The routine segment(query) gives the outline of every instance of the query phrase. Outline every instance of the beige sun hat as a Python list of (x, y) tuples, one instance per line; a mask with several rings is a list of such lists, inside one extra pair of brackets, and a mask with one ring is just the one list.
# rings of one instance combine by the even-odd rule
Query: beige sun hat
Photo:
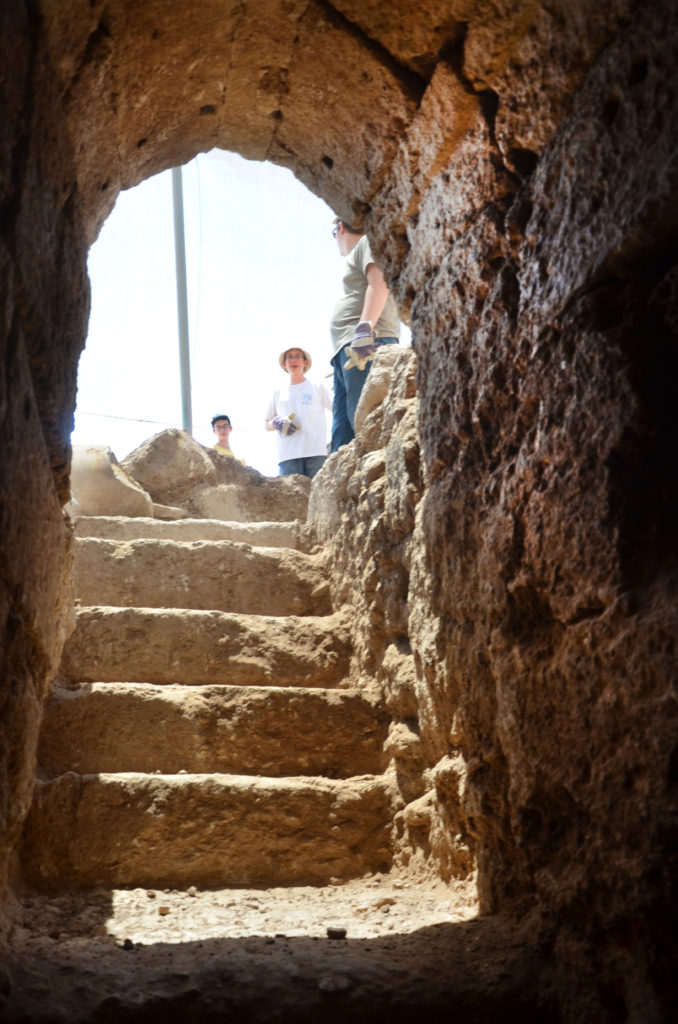
[(312, 361), (310, 354), (304, 349), (297, 345), (292, 345), (285, 349), (279, 356), (279, 363), (282, 369), (286, 372), (288, 372), (285, 365), (285, 356), (291, 349), (299, 349), (303, 354), (307, 363), (306, 370), (311, 369)]

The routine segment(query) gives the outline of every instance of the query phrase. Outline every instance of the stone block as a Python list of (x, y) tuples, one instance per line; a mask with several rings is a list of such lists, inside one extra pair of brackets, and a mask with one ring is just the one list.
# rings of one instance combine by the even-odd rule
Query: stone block
[(127, 541), (81, 538), (76, 541), (74, 551), (75, 594), (83, 604), (154, 608), (212, 609), (242, 612), (253, 615), (327, 615), (331, 610), (324, 563), (320, 557), (281, 549), (256, 548), (227, 540), (195, 541), (184, 542), (166, 539), (140, 539)]
[(171, 887), (196, 886), (327, 884), (332, 877), (346, 879), (388, 869), (391, 861), (390, 831), (393, 793), (384, 777), (361, 776), (350, 780), (253, 778), (236, 775), (175, 775), (153, 776), (131, 773), (78, 776), (70, 771), (49, 783), (39, 783), (26, 831), (22, 862), (26, 876), (37, 888), (75, 888), (101, 885)]
[(73, 446), (71, 481), (72, 496), (77, 505), (76, 510), (79, 515), (100, 515), (153, 516), (153, 503), (148, 493), (118, 462), (111, 449), (104, 446), (83, 446)]
[(343, 616), (307, 617), (250, 616), (223, 612), (176, 609), (86, 607), (77, 610), (75, 630), (66, 643), (61, 668), (64, 678), (76, 682), (126, 682), (143, 681), (161, 685), (176, 684), (207, 685), (211, 684), (334, 687), (348, 675), (351, 651), (349, 631)]
[(120, 771), (176, 773), (230, 773), (276, 777), (317, 775), (335, 779), (382, 771), (384, 764), (383, 746), (387, 725), (385, 712), (378, 702), (357, 690), (297, 688), (207, 686), (203, 687), (158, 686), (136, 683), (93, 683), (70, 689), (56, 688), (46, 708), (38, 756), (41, 773), (54, 777), (69, 770), (84, 774)]
[(194, 440), (187, 431), (171, 428), (153, 436), (132, 452), (122, 462), (123, 467), (151, 496), (154, 502), (172, 505), (172, 498), (177, 494), (199, 485), (216, 483), (216, 471), (204, 447)]
[(194, 516), (233, 522), (290, 521), (298, 519), (305, 520), (311, 481), (307, 477), (296, 476), (283, 478), (261, 478), (254, 484), (248, 486), (247, 482), (198, 487), (192, 491), (186, 500), (186, 505)]
[(170, 521), (185, 519), (190, 517), (189, 513), (183, 509), (176, 506), (171, 506), (153, 502), (153, 514), (155, 519)]
[(312, 483), (308, 507), (308, 523), (315, 532), (319, 542), (323, 543), (335, 537), (341, 525), (347, 498), (347, 488), (356, 470), (358, 455), (356, 443), (344, 446), (337, 452), (330, 455), (323, 467), (322, 473), (315, 478)]
[(405, 351), (405, 346), (395, 345), (388, 345), (380, 348), (375, 355), (355, 412), (355, 434), (359, 435), (364, 422), (372, 411), (382, 404), (387, 395), (390, 385), (393, 368), (401, 354)]
[(214, 541), (225, 540), (249, 544), (257, 547), (284, 548), (295, 550), (307, 550), (311, 546), (308, 531), (298, 521), (242, 523), (189, 518), (180, 520), (166, 521), (157, 518), (102, 517), (80, 518), (75, 525), (75, 536), (79, 538), (87, 537), (121, 541), (144, 539), (170, 540), (186, 542), (195, 541)]

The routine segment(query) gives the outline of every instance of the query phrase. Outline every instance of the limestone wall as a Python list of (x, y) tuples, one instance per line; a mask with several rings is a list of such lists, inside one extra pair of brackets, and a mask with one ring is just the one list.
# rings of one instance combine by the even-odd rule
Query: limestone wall
[(368, 688), (375, 684), (383, 695), (392, 721), (385, 749), (394, 766), (400, 801), (394, 824), (395, 863), (416, 877), (467, 878), (475, 871), (474, 839), (469, 833), (462, 802), (466, 768), (458, 740), (453, 743), (440, 731), (433, 712), (433, 692), (423, 668), (423, 656), (438, 634), (424, 618), (430, 606), (429, 578), (416, 567), (426, 546), (422, 533), (426, 475), (421, 462), (417, 424), (416, 357), (412, 349), (390, 346), (377, 353), (356, 413), (356, 440), (330, 457), (312, 484), (307, 519), (330, 559), (333, 606), (349, 606), (353, 653), (351, 673), (354, 684)]
[[(410, 257), (400, 284), (412, 290), (418, 353), (422, 458), (430, 474), (412, 573), (428, 595), (413, 612), (426, 645), (415, 646), (432, 697), (428, 724), (443, 753), (449, 743), (463, 752), (468, 774), (464, 803), (469, 828), (476, 841), (482, 904), (486, 910), (540, 905), (555, 928), (557, 958), (575, 963), (570, 980), (573, 1001), (589, 983), (614, 989), (620, 978), (606, 957), (613, 946), (631, 979), (622, 999), (643, 1020), (640, 992), (653, 989), (662, 970), (661, 956), (646, 958), (650, 932), (667, 937), (675, 905), (658, 898), (652, 880), (671, 870), (674, 818), (676, 586), (675, 477), (669, 468), (676, 439), (675, 256), (676, 163), (669, 150), (676, 131), (675, 82), (667, 24), (657, 9), (643, 11), (601, 52), (529, 176), (509, 184), (487, 123), (488, 160), (482, 160), (483, 144), (468, 150), (465, 165), (455, 155), (422, 202), (416, 233), (441, 225), (428, 256)], [(445, 200), (442, 177), (483, 182), (483, 196), (469, 210)], [(589, 975), (573, 952), (582, 940), (606, 951)]]
[(73, 188), (73, 159), (59, 98), (24, 5), (8, 4), (0, 11), (0, 207), (1, 213), (0, 262), (0, 516), (3, 531), (0, 558), (0, 680), (0, 890), (4, 890), (7, 855), (16, 840), (32, 796), (36, 745), (42, 705), (68, 628), (70, 596), (67, 585), (70, 541), (60, 507), (68, 495), (69, 435), (72, 423), (77, 357), (84, 342), (88, 310), (85, 245)]
[[(676, 18), (669, 2), (174, 1), (4, 4), (0, 12), (1, 373), (0, 375), (3, 553), (0, 600), (4, 638), (0, 697), (1, 862), (4, 864), (29, 800), (40, 705), (67, 625), (62, 581), (68, 565), (68, 537), (58, 506), (68, 498), (69, 436), (77, 359), (87, 331), (86, 247), (111, 209), (119, 189), (217, 144), (284, 163), (347, 218), (362, 219), (412, 325), (418, 376), (418, 454), (412, 445), (414, 413), (394, 417), (385, 456), (375, 450), (351, 496), (365, 529), (364, 541), (384, 553), (373, 565), (358, 551), (357, 586), (348, 563), (340, 570), (347, 595), (387, 638), (383, 664), (411, 666), (416, 685), (402, 685), (402, 722), (419, 721), (421, 749), (404, 734), (393, 741), (430, 766), (447, 765), (440, 793), (462, 783), (464, 818), (458, 831), (475, 848), (484, 910), (517, 914), (536, 907), (566, 1020), (660, 1020), (672, 1016), (669, 947), (675, 913)], [(388, 526), (406, 522), (407, 530), (385, 538), (369, 537), (370, 501)], [(379, 482), (393, 468), (422, 498), (398, 489), (398, 510)], [(450, 871), (460, 849), (440, 833), (435, 854)], [(405, 621), (394, 595), (405, 579), (412, 596)], [(359, 655), (366, 672), (381, 655), (368, 642)]]

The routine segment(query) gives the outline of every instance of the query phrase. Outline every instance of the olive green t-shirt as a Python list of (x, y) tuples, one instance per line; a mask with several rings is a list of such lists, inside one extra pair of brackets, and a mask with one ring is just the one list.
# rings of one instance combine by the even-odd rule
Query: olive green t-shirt
[[(366, 271), (369, 264), (375, 262), (371, 252), (367, 236), (363, 235), (348, 255), (346, 259), (342, 296), (336, 304), (333, 311), (330, 328), (334, 355), (343, 347), (352, 341), (363, 307), (367, 283)], [(376, 337), (400, 339), (400, 319), (396, 304), (389, 292), (383, 312), (375, 327)]]

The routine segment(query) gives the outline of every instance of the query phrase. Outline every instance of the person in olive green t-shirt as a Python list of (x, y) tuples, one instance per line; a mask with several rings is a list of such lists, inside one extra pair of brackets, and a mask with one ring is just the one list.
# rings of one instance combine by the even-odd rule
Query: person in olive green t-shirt
[(371, 366), (371, 361), (376, 350), (381, 344), (398, 344), (400, 333), (400, 316), (381, 271), (374, 261), (367, 236), (337, 217), (332, 228), (340, 254), (347, 258), (342, 283), (344, 292), (334, 308), (330, 326), (333, 351), (331, 362), (334, 372), (333, 418), (330, 451), (334, 452), (354, 438), (354, 419), (356, 407)]

